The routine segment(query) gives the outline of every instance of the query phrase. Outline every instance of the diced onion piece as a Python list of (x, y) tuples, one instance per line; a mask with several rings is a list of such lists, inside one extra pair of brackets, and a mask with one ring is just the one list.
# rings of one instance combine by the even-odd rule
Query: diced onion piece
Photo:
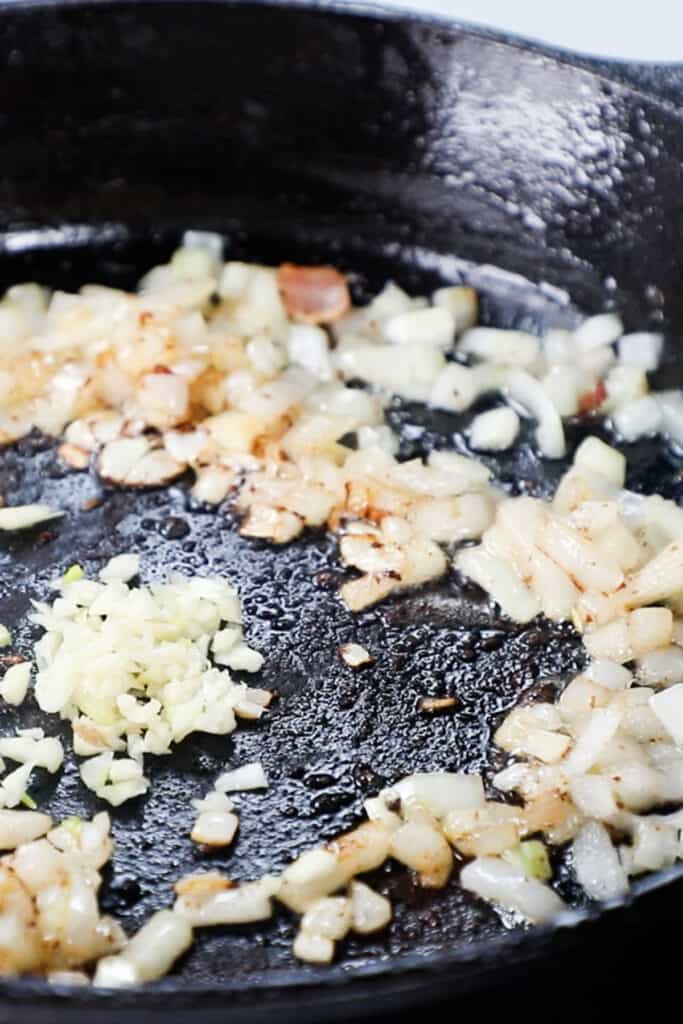
[(303, 961), (316, 964), (328, 964), (332, 962), (334, 956), (335, 946), (334, 942), (330, 939), (322, 936), (309, 933), (302, 928), (297, 934), (292, 949), (294, 956)]
[(578, 468), (603, 477), (616, 487), (623, 488), (626, 474), (626, 457), (615, 448), (607, 444), (597, 437), (589, 436), (578, 447), (574, 456), (573, 463)]
[(578, 774), (571, 780), (569, 791), (572, 799), (580, 811), (587, 817), (605, 821), (617, 815), (618, 811), (610, 780), (604, 776), (592, 774)]
[(516, 440), (520, 427), (519, 417), (513, 409), (502, 407), (479, 414), (472, 422), (469, 433), (469, 442), (471, 447), (476, 450), (489, 451), (502, 451), (508, 449)]
[(181, 893), (175, 903), (173, 912), (184, 918), (194, 926), (203, 926), (242, 924), (269, 919), (272, 915), (271, 897), (274, 889), (263, 879), (258, 882), (247, 883), (234, 887), (215, 887), (196, 892), (190, 891)]
[(226, 497), (235, 481), (235, 475), (233, 471), (219, 466), (209, 466), (200, 469), (197, 473), (195, 482), (191, 492), (198, 501), (219, 505)]
[(518, 846), (521, 816), (518, 808), (493, 802), (489, 802), (478, 808), (451, 811), (446, 817), (443, 824), (445, 835), (464, 857), (497, 855)]
[(667, 546), (652, 559), (633, 577), (628, 588), (628, 599), (631, 606), (650, 604), (666, 599), (680, 592), (683, 578), (683, 540), (675, 540)]
[(618, 356), (621, 363), (635, 366), (647, 372), (651, 372), (657, 369), (661, 356), (663, 345), (663, 335), (655, 333), (640, 332), (623, 335), (618, 342)]
[(140, 980), (135, 966), (125, 958), (117, 956), (103, 958), (98, 962), (93, 982), (97, 987), (113, 989), (132, 987), (138, 984)]
[(335, 941), (343, 939), (349, 931), (352, 925), (352, 908), (350, 899), (346, 897), (324, 897), (312, 904), (304, 913), (301, 923), (301, 928), (308, 933)]
[(632, 442), (644, 436), (657, 433), (661, 427), (663, 420), (661, 408), (655, 397), (648, 395), (619, 407), (612, 415), (612, 421), (616, 430), (625, 441)]
[(616, 733), (622, 719), (622, 713), (614, 708), (599, 708), (594, 710), (588, 719), (584, 728), (580, 731), (576, 742), (565, 763), (565, 770), (570, 775), (583, 774), (590, 770), (599, 758)]
[(655, 714), (666, 730), (678, 744), (683, 744), (683, 683), (678, 683), (650, 696), (649, 704)]
[(183, 250), (199, 251), (207, 254), (212, 257), (215, 261), (220, 261), (223, 253), (223, 249), (224, 241), (222, 236), (215, 232), (193, 229), (184, 232), (182, 238), (181, 244)]
[(400, 345), (409, 344), (418, 344), (433, 345), (438, 348), (446, 350), (451, 347), (455, 334), (455, 318), (448, 308), (436, 306), (429, 308), (413, 310), (396, 315), (385, 322), (383, 326), (383, 333), (386, 340), (392, 344)]
[(526, 332), (485, 327), (475, 327), (465, 332), (458, 344), (459, 351), (485, 361), (509, 366), (528, 367), (536, 361), (540, 352), (540, 343), (538, 338)]
[(602, 901), (616, 899), (625, 894), (628, 889), (628, 881), (616, 851), (604, 826), (596, 822), (589, 822), (581, 830), (574, 840), (572, 846), (572, 853), (576, 877), (588, 895), (593, 899)]
[(589, 654), (595, 659), (605, 659), (621, 664), (642, 656), (651, 651), (670, 644), (672, 637), (672, 617), (669, 609), (653, 607), (639, 609), (598, 628), (586, 635), (584, 642)]
[(523, 370), (515, 370), (507, 377), (505, 390), (511, 400), (518, 404), (538, 421), (536, 436), (540, 451), (545, 457), (553, 459), (563, 457), (566, 450), (563, 426), (558, 412), (539, 381)]
[(551, 888), (536, 879), (530, 878), (518, 867), (500, 858), (486, 857), (473, 860), (463, 868), (460, 877), (461, 886), (487, 901), (518, 913), (532, 923), (540, 923), (553, 919), (565, 909), (564, 903)]
[[(193, 937), (191, 925), (179, 915), (165, 909), (154, 913), (130, 941), (122, 953), (114, 958), (105, 958), (98, 963), (94, 979), (95, 986), (112, 988), (155, 980), (166, 975), (178, 958), (191, 946)], [(125, 967), (130, 967), (130, 974), (126, 973)]]
[(425, 401), (430, 394), (434, 384), (445, 365), (444, 357), (440, 349), (432, 345), (404, 343), (401, 347), (399, 359), (393, 346), (366, 345), (338, 352), (338, 362), (342, 373), (347, 379), (357, 377), (379, 388), (419, 401)]
[(548, 520), (541, 531), (538, 542), (543, 551), (565, 571), (582, 589), (595, 590), (605, 593), (610, 593), (621, 587), (624, 581), (624, 576), (616, 560), (603, 552), (593, 543), (559, 519), (554, 518)]
[(683, 651), (680, 647), (671, 645), (648, 652), (638, 659), (637, 666), (637, 677), (640, 684), (647, 686), (662, 687), (683, 681)]
[(11, 850), (23, 844), (32, 842), (47, 833), (52, 826), (52, 820), (49, 815), (34, 811), (1, 809), (0, 814), (0, 850)]
[(390, 922), (392, 914), (391, 903), (387, 898), (378, 893), (362, 882), (355, 880), (351, 883), (350, 890), (352, 913), (352, 930), (359, 934), (371, 934), (384, 928)]
[(41, 523), (64, 516), (64, 512), (43, 504), (31, 504), (29, 505), (13, 506), (0, 508), (0, 530), (9, 531), (16, 531), (30, 528)]
[(90, 979), (86, 972), (66, 970), (56, 970), (48, 972), (46, 979), (49, 984), (59, 986), (75, 986), (90, 985)]
[(584, 671), (584, 675), (601, 686), (613, 690), (622, 690), (628, 688), (632, 681), (632, 674), (620, 664), (606, 660), (594, 660)]
[(474, 326), (478, 318), (478, 297), (475, 289), (467, 286), (447, 286), (436, 290), (433, 294), (432, 299), (435, 306), (447, 309), (453, 315), (456, 335)]
[(417, 873), (421, 884), (429, 887), (442, 888), (448, 880), (452, 869), (453, 859), (449, 846), (440, 831), (426, 823), (409, 821), (397, 829), (391, 836), (390, 847), (390, 855)]
[(433, 772), (431, 773), (416, 773), (401, 780), (392, 787), (392, 791), (405, 803), (418, 803), (437, 819), (441, 819), (452, 810), (482, 807), (485, 801), (483, 784), (480, 776), (476, 774)]
[(680, 855), (680, 847), (678, 837), (680, 828), (674, 827), (663, 821), (651, 820), (646, 819), (637, 820), (633, 834), (633, 854), (632, 869), (633, 873), (640, 871), (658, 871), (673, 865)]
[(201, 799), (192, 799), (192, 806), (199, 812), (212, 811), (229, 812), (233, 810), (234, 806), (229, 797), (224, 793), (213, 790)]
[(437, 408), (455, 412), (461, 412), (467, 409), (482, 395), (496, 386), (496, 377), (486, 364), (476, 367), (469, 367), (452, 362), (438, 368), (428, 398), (429, 404)]
[(537, 600), (524, 585), (511, 567), (503, 561), (490, 554), (482, 547), (462, 549), (456, 556), (454, 564), (457, 569), (480, 585), (500, 606), (503, 611), (516, 621), (524, 622), (529, 621), (539, 613), (540, 607)]
[(264, 656), (259, 652), (251, 648), (246, 643), (238, 643), (231, 650), (221, 656), (220, 663), (226, 665), (236, 671), (244, 671), (252, 673), (260, 670), (264, 662)]
[(300, 366), (321, 381), (330, 381), (334, 375), (330, 355), (328, 338), (324, 330), (317, 326), (306, 324), (297, 324), (290, 327), (287, 337), (287, 349), (290, 361)]
[(585, 352), (608, 345), (616, 341), (623, 333), (623, 325), (619, 316), (612, 313), (594, 315), (584, 321), (574, 332), (574, 341), (579, 350)]
[(216, 781), (215, 786), (216, 790), (223, 793), (268, 788), (269, 782), (261, 762), (253, 762), (242, 766), (234, 770), (221, 774)]
[(198, 844), (213, 847), (220, 847), (229, 845), (233, 839), (239, 823), (237, 816), (231, 812), (213, 811), (206, 810), (200, 813), (191, 831), (191, 839)]
[(546, 617), (554, 621), (570, 620), (579, 595), (577, 589), (565, 571), (546, 555), (538, 549), (532, 549), (529, 559), (529, 568), (532, 579), (532, 587), (541, 604), (541, 608)]

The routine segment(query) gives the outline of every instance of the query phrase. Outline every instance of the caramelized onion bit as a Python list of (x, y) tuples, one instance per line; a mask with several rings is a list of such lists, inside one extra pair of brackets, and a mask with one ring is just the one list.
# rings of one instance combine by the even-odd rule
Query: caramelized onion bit
[(296, 320), (314, 324), (331, 323), (343, 316), (350, 309), (350, 294), (345, 276), (331, 266), (307, 267), (285, 262), (279, 268), (277, 274), (277, 283), (287, 314)]

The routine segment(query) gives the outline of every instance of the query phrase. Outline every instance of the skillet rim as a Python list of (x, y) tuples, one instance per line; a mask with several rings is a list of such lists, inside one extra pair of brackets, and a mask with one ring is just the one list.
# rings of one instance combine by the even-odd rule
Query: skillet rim
[[(264, 972), (265, 984), (259, 988), (256, 979), (231, 979), (229, 985), (178, 983), (174, 976), (130, 990), (101, 989), (57, 986), (33, 977), (0, 979), (0, 1008), (41, 1008), (49, 1004), (66, 1014), (79, 1007), (83, 1012), (140, 1007), (143, 1014), (155, 1009), (179, 1015), (220, 1008), (216, 1002), (230, 993), (239, 1003), (231, 1009), (220, 1003), (221, 1016), (227, 1019), (255, 1019), (260, 1011), (266, 1014), (296, 1007), (303, 1021), (312, 1011), (331, 1010), (334, 1018), (349, 1011), (349, 1005), (377, 995), (376, 989), (386, 985), (388, 1002), (400, 999), (405, 1008), (421, 996), (433, 999), (455, 992), (455, 985), (468, 992), (468, 980), (478, 989), (477, 978), (492, 976), (501, 970), (500, 960), (513, 956), (518, 967), (548, 956), (559, 939), (584, 930), (636, 904), (641, 907), (647, 896), (683, 881), (683, 863), (638, 881), (624, 898), (606, 904), (568, 912), (559, 923), (512, 931), (486, 939), (477, 939), (453, 950), (442, 949), (429, 954), (406, 952), (358, 965), (334, 964), (326, 968), (325, 978), (300, 979), (289, 967)], [(197, 7), (298, 9), (354, 19), (373, 19), (458, 33), (522, 52), (535, 54), (553, 63), (586, 72), (596, 79), (618, 85), (666, 110), (668, 116), (683, 117), (683, 62), (635, 62), (582, 54), (534, 39), (445, 15), (358, 0), (193, 0)], [(188, 4), (188, 0), (0, 0), (0, 19), (29, 10), (69, 10), (94, 11), (99, 8), (160, 7)], [(164, 997), (186, 995), (191, 1002), (180, 1001), (176, 1008), (166, 1005)], [(354, 1006), (355, 1013), (374, 1014), (378, 1006)], [(449, 968), (462, 970), (449, 980), (443, 973)], [(295, 1001), (297, 997), (307, 1000), (305, 1008)], [(335, 1008), (335, 1000), (344, 1004)]]

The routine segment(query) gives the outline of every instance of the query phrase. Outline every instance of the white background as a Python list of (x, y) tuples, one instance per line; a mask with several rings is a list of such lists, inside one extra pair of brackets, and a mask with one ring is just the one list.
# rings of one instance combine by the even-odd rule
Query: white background
[(383, 6), (392, 6), (441, 14), (483, 25), (502, 29), (583, 53), (624, 59), (661, 62), (683, 62), (683, 0), (382, 0)]

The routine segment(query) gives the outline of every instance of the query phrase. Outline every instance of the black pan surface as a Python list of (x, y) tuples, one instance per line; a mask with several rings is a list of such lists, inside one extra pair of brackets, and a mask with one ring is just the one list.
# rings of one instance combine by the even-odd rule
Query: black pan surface
[[(470, 281), (483, 292), (483, 321), (534, 329), (574, 322), (579, 312), (619, 307), (631, 327), (663, 329), (669, 343), (659, 385), (681, 385), (683, 142), (673, 70), (656, 96), (651, 80), (626, 69), (614, 79), (546, 51), (435, 22), (297, 5), (148, 3), (0, 5), (0, 117), (6, 142), (0, 172), (0, 285), (31, 279), (67, 288), (94, 281), (132, 286), (141, 271), (167, 257), (186, 226), (221, 230), (229, 256), (261, 260), (332, 261), (352, 273), (357, 298), (367, 297), (390, 277), (418, 292), (444, 281)], [(229, 507), (215, 511), (193, 505), (186, 484), (152, 492), (108, 491), (91, 474), (65, 474), (50, 440), (35, 435), (2, 452), (0, 491), (14, 502), (45, 501), (69, 511), (54, 527), (0, 540), (0, 619), (16, 632), (19, 650), (29, 653), (37, 634), (25, 621), (31, 597), (46, 597), (50, 581), (76, 560), (93, 574), (110, 555), (126, 549), (142, 553), (144, 581), (176, 570), (225, 573), (240, 585), (250, 642), (267, 654), (261, 682), (281, 695), (265, 719), (226, 738), (190, 737), (170, 757), (151, 761), (152, 793), (113, 812), (117, 849), (102, 901), (131, 930), (169, 901), (174, 878), (202, 867), (219, 867), (240, 880), (283, 867), (300, 851), (355, 824), (366, 796), (411, 770), (470, 768), (489, 776), (501, 763), (489, 740), (502, 715), (520, 699), (545, 698), (583, 663), (573, 629), (540, 621), (522, 628), (502, 619), (481, 593), (455, 576), (352, 617), (335, 594), (344, 576), (331, 538), (313, 533), (280, 551), (236, 536)], [(345, 942), (339, 963), (327, 969), (302, 966), (290, 954), (295, 922), (282, 912), (271, 925), (204, 931), (172, 977), (135, 994), (55, 991), (30, 979), (0, 984), (0, 1022), (29, 1007), (35, 1021), (136, 1018), (201, 1012), (203, 1020), (255, 1020), (295, 1006), (298, 1018), (356, 1016), (447, 990), (465, 994), (511, 978), (511, 967), (533, 968), (638, 919), (651, 895), (601, 916), (583, 906), (559, 853), (560, 889), (580, 910), (575, 928), (510, 932), (491, 909), (451, 884), (445, 893), (420, 892), (398, 866), (377, 871), (373, 881), (396, 903), (395, 920), (384, 936)], [(188, 840), (192, 797), (202, 794), (223, 767), (260, 758), (273, 781), (267, 793), (240, 796), (240, 834), (232, 850), (206, 860)], [(388, 413), (406, 458), (438, 446), (466, 451), (462, 418), (395, 401)], [(681, 459), (663, 445), (645, 441), (629, 448), (630, 487), (682, 500)], [(549, 494), (566, 465), (539, 461), (529, 435), (514, 452), (489, 463), (510, 493)], [(59, 780), (41, 779), (35, 797), (55, 815), (94, 812), (97, 802), (80, 786), (73, 758)], [(353, 638), (378, 655), (375, 665), (357, 674), (342, 664), (336, 647)], [(452, 695), (459, 701), (453, 716), (425, 717), (418, 712), (419, 697)], [(56, 728), (30, 702), (20, 712), (21, 723)], [(570, 426), (571, 447), (602, 425), (584, 421)], [(672, 900), (683, 891), (673, 871)], [(3, 729), (16, 722), (3, 710)]]

